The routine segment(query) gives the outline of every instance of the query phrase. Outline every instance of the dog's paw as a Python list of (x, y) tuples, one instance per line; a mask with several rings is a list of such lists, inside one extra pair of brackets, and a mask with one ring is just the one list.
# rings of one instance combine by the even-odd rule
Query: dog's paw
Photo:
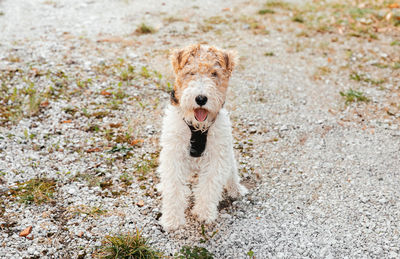
[(160, 223), (165, 231), (172, 231), (177, 229), (181, 226), (185, 224), (185, 217), (173, 215), (167, 215), (163, 214), (160, 219)]
[(211, 206), (204, 206), (198, 205), (196, 204), (192, 210), (192, 214), (196, 216), (200, 221), (204, 221), (207, 224), (209, 224), (216, 220), (218, 214), (217, 209), (218, 208), (214, 208)]
[(247, 188), (244, 186), (240, 184), (236, 184), (238, 185), (231, 186), (227, 186), (227, 192), (230, 197), (235, 199), (240, 197), (241, 196), (245, 196), (248, 192)]

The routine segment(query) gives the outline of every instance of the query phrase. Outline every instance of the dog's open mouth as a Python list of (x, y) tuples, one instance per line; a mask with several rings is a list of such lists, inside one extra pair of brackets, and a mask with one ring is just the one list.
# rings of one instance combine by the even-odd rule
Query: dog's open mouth
[(198, 108), (194, 110), (194, 113), (196, 120), (201, 122), (205, 121), (208, 115), (208, 111), (206, 109), (200, 108)]

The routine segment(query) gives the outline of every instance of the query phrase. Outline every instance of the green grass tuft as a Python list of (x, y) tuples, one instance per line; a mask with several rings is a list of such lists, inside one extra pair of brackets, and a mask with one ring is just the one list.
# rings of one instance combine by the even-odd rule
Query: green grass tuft
[(11, 196), (18, 197), (20, 202), (28, 204), (34, 203), (39, 204), (52, 201), (52, 199), (56, 190), (56, 184), (55, 180), (51, 179), (43, 178), (36, 178), (17, 184), (17, 188), (10, 191)]
[(162, 253), (151, 247), (148, 243), (148, 239), (144, 238), (141, 233), (137, 228), (136, 233), (130, 234), (121, 234), (114, 236), (107, 236), (103, 242), (102, 246), (98, 250), (97, 257), (104, 259), (115, 259), (119, 258), (124, 259), (150, 259), (161, 258), (163, 257)]
[(144, 23), (143, 23), (136, 29), (136, 33), (141, 34), (150, 34), (156, 32), (156, 31), (152, 26), (148, 25), (147, 25)]
[(369, 100), (362, 92), (358, 91), (354, 91), (354, 90), (350, 88), (347, 92), (342, 92), (341, 90), (340, 95), (346, 98), (345, 99), (346, 104), (357, 101), (358, 102), (368, 102)]
[(274, 10), (270, 9), (262, 9), (258, 11), (258, 14), (262, 15), (267, 14), (273, 14), (276, 12)]

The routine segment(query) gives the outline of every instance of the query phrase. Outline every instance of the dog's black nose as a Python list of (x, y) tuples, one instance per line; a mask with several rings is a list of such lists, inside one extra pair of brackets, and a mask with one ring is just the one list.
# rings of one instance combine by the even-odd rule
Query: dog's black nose
[(208, 99), (206, 96), (202, 95), (198, 95), (195, 99), (196, 103), (201, 106), (205, 105)]

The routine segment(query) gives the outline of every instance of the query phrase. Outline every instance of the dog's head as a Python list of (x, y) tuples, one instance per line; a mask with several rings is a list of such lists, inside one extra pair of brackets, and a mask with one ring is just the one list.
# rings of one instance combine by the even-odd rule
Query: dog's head
[(173, 91), (171, 93), (171, 100), (172, 104), (179, 107), (183, 114), (185, 121), (197, 129), (202, 130), (208, 129), (217, 116), (225, 101), (229, 79), (236, 63), (236, 56), (234, 52), (223, 50), (210, 46), (204, 46), (200, 45), (192, 45), (180, 50), (174, 50), (170, 58), (171, 60), (175, 75), (175, 82)]

